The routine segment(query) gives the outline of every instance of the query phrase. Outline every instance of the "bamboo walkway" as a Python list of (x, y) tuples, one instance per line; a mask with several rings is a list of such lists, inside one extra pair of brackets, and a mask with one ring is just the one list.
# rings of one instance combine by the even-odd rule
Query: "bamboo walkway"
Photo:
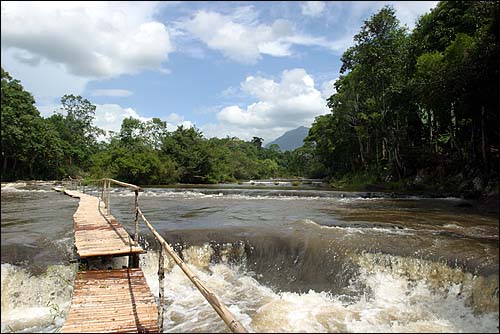
[[(71, 307), (65, 323), (60, 331), (64, 333), (130, 332), (141, 333), (158, 332), (158, 308), (148, 285), (140, 268), (82, 271), (78, 272), (75, 280)], [(86, 260), (94, 258), (116, 256), (127, 256), (144, 252), (143, 248), (135, 246), (133, 240), (117, 220), (111, 214), (105, 214), (106, 210), (102, 202), (96, 197), (84, 194), (76, 191), (64, 190), (65, 194), (80, 199), (79, 207), (73, 216), (74, 226), (75, 248), (80, 259)]]
[(71, 308), (61, 332), (66, 333), (131, 332), (139, 333), (158, 332), (157, 306), (144, 277), (142, 270), (137, 268), (129, 269), (84, 271), (79, 272), (75, 281)]
[(145, 251), (140, 247), (134, 246), (134, 242), (129, 235), (117, 220), (111, 215), (107, 215), (104, 207), (104, 203), (94, 196), (87, 195), (76, 191), (64, 190), (64, 193), (72, 197), (80, 198), (79, 207), (73, 216), (75, 245), (77, 253), (80, 258), (85, 258), (99, 256), (127, 255), (137, 253), (142, 253)]
[[(143, 214), (138, 204), (138, 195), (141, 190), (138, 186), (107, 178), (98, 179), (98, 191), (102, 189), (101, 198), (59, 187), (52, 188), (80, 200), (78, 209), (73, 216), (75, 248), (79, 260), (88, 264), (90, 260), (122, 256), (129, 256), (129, 268), (101, 270), (79, 271), (75, 280), (70, 310), (61, 332), (113, 333), (120, 332), (146, 333), (163, 331), (164, 297), (164, 265), (159, 265), (158, 272), (159, 288), (158, 307), (142, 272), (139, 267), (138, 254), (145, 252), (136, 242), (139, 238), (138, 220), (139, 216), (160, 244), (159, 255), (159, 263), (163, 263), (163, 251), (167, 253), (182, 270), (233, 333), (246, 333), (247, 331), (231, 312), (204, 283), (194, 273), (155, 229)], [(110, 195), (111, 183), (134, 190), (135, 196), (134, 240), (110, 213)], [(81, 181), (70, 178), (70, 182), (76, 185), (76, 190)]]

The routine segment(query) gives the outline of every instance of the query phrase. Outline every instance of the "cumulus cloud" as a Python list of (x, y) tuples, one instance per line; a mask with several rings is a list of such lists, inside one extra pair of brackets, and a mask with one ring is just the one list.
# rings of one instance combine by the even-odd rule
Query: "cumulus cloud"
[(320, 16), (323, 11), (325, 7), (325, 3), (321, 1), (306, 1), (301, 4), (301, 10), (303, 15), (314, 17)]
[[(123, 120), (130, 117), (137, 119), (143, 122), (151, 121), (153, 117), (147, 117), (143, 116), (133, 108), (129, 107), (124, 107), (118, 104), (94, 104), (96, 107), (93, 123), (93, 125), (98, 127), (106, 131), (106, 136), (99, 137), (99, 140), (105, 140), (110, 131), (117, 133), (120, 131)], [(187, 120), (182, 116), (175, 113), (172, 113), (164, 117), (161, 117), (161, 120), (166, 122), (168, 132), (176, 130), (178, 126), (183, 126), (187, 128), (195, 126), (191, 121)], [(37, 106), (38, 109), (42, 117), (49, 117), (60, 110), (63, 106), (54, 104), (53, 105)]]
[(390, 3), (394, 8), (396, 10), (396, 14), (401, 23), (407, 25), (411, 29), (415, 27), (415, 24), (419, 16), (429, 11), (437, 5), (438, 1), (391, 1)]
[(338, 78), (332, 80), (326, 81), (322, 84), (322, 88), (321, 93), (323, 98), (326, 99), (327, 99), (336, 92), (334, 85)]
[[(124, 119), (130, 117), (137, 119), (143, 122), (149, 121), (153, 118), (141, 116), (135, 109), (128, 107), (123, 107), (118, 104), (96, 104), (96, 109), (94, 122), (93, 124), (109, 133), (109, 131), (118, 132), (120, 131), (121, 125)], [(167, 123), (167, 130), (172, 131), (176, 130), (178, 126), (190, 127), (194, 126), (192, 122), (184, 119), (184, 117), (175, 113), (173, 113), (161, 119)]]
[(225, 56), (237, 62), (248, 64), (255, 64), (264, 54), (276, 57), (285, 57), (293, 54), (292, 45), (318, 46), (328, 48), (334, 51), (340, 51), (343, 46), (337, 43), (328, 41), (322, 37), (316, 37), (298, 32), (290, 21), (279, 19), (270, 24), (258, 23), (256, 13), (247, 7), (245, 7), (246, 16), (241, 15), (241, 10), (231, 14), (225, 15), (214, 11), (200, 10), (190, 19), (179, 23), (179, 27), (204, 43), (210, 48), (221, 52)]
[(217, 114), (218, 124), (207, 124), (202, 129), (210, 136), (237, 136), (241, 138), (249, 139), (257, 135), (263, 137), (266, 141), (271, 140), (285, 131), (301, 126), (309, 126), (316, 116), (329, 112), (321, 92), (315, 86), (313, 78), (302, 68), (282, 71), (280, 82), (259, 76), (249, 76), (240, 84), (241, 90), (251, 97), (255, 98), (256, 102), (243, 106), (233, 105), (222, 108)]
[(190, 128), (196, 126), (190, 121), (186, 120), (182, 121), (182, 122), (174, 124), (167, 122), (167, 130), (170, 131), (175, 131), (179, 126), (183, 126), (185, 128)]
[(64, 69), (63, 65), (41, 60), (40, 66), (33, 66), (25, 62), (19, 62), (16, 58), (16, 53), (20, 50), (12, 49), (5, 50), (3, 48), (1, 54), (2, 63), (2, 67), (7, 71), (15, 78), (20, 80), (25, 89), (33, 94), (38, 105), (51, 105), (59, 102), (58, 100), (65, 94), (72, 94), (81, 95), (85, 89), (88, 79), (70, 74)]
[(200, 128), (206, 138), (216, 137), (220, 138), (231, 137), (237, 137), (244, 140), (251, 140), (255, 136), (260, 137), (264, 139), (264, 143), (267, 143), (277, 138), (287, 131), (292, 128), (286, 127), (279, 127), (277, 126), (269, 128), (242, 128), (232, 125), (221, 123), (209, 123), (204, 125)]
[(111, 131), (119, 133), (123, 119), (130, 117), (144, 121), (144, 122), (150, 120), (150, 118), (140, 116), (133, 108), (125, 108), (117, 104), (96, 104), (96, 110), (95, 114), (94, 125), (106, 131), (107, 132)]
[(22, 51), (16, 55), (20, 62), (35, 65), (42, 59), (58, 64), (62, 64), (69, 73), (78, 76), (90, 78), (106, 78), (128, 73), (134, 73), (146, 69), (161, 69), (160, 64), (168, 59), (168, 55), (173, 49), (167, 29), (162, 23), (154, 21), (151, 17), (155, 7), (155, 3), (127, 3), (105, 2), (92, 3), (82, 2), (1, 2), (1, 41), (2, 49), (14, 48)]
[[(108, 134), (108, 131), (119, 132), (120, 130), (123, 119), (130, 117), (138, 119), (144, 122), (151, 120), (151, 118), (143, 117), (132, 108), (128, 107), (123, 107), (118, 104), (94, 104), (96, 107), (93, 123), (93, 125), (105, 130)], [(60, 111), (62, 105), (51, 104), (53, 105), (37, 106), (37, 107), (42, 117), (49, 117), (55, 113)], [(104, 140), (102, 136), (101, 140)]]
[[(413, 29), (419, 16), (429, 11), (429, 10), (437, 6), (438, 1), (356, 1), (354, 2), (350, 2), (349, 5), (342, 3), (343, 2), (332, 4), (339, 9), (344, 6), (344, 10), (348, 10), (347, 16), (347, 20), (351, 22), (357, 22), (362, 19), (364, 20), (385, 6), (390, 5), (395, 9), (397, 18), (400, 20), (401, 24), (406, 24), (411, 29)], [(356, 26), (352, 26), (355, 32), (360, 27)]]
[(184, 121), (184, 117), (176, 113), (171, 113), (165, 117), (165, 119), (167, 122), (176, 123), (174, 124), (180, 123)]

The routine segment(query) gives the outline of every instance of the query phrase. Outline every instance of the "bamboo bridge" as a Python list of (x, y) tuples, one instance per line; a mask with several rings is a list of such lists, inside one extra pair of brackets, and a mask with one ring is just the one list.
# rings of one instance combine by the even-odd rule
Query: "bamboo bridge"
[[(96, 181), (97, 196), (86, 194), (87, 187), (83, 186), (79, 180), (71, 180), (73, 190), (62, 188), (55, 189), (75, 198), (79, 198), (79, 207), (73, 216), (74, 244), (79, 268), (75, 279), (71, 306), (64, 325), (61, 329), (62, 333), (78, 332), (101, 333), (131, 332), (142, 333), (163, 332), (164, 292), (164, 251), (168, 254), (197, 288), (233, 333), (246, 333), (245, 329), (221, 301), (217, 297), (190, 269), (145, 217), (138, 203), (138, 196), (141, 188), (131, 184), (105, 178)], [(142, 220), (160, 244), (159, 266), (158, 270), (159, 288), (158, 305), (149, 287), (140, 266), (139, 254), (147, 252), (138, 243), (138, 231), (139, 217)], [(133, 238), (110, 213), (110, 194), (111, 184), (128, 188), (135, 193), (135, 232)], [(86, 266), (90, 261), (116, 257), (128, 257), (128, 268), (90, 270)]]

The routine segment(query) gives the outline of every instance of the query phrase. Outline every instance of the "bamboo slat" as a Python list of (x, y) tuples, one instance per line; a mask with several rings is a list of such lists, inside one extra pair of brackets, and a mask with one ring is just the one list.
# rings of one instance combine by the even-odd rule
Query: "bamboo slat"
[[(228, 309), (191, 270), (158, 233), (144, 216), (138, 205), (137, 197), (140, 187), (110, 179), (102, 179), (103, 183), (101, 196), (102, 201), (96, 197), (87, 195), (77, 191), (64, 190), (65, 194), (80, 199), (79, 206), (73, 217), (75, 242), (75, 247), (80, 258), (96, 256), (123, 255), (144, 252), (138, 245), (138, 219), (139, 215), (161, 245), (158, 270), (160, 293), (159, 297), (160, 309), (156, 304), (149, 288), (140, 269), (105, 270), (83, 271), (78, 273), (75, 281), (71, 309), (61, 332), (116, 332), (125, 333), (129, 332), (142, 333), (163, 331), (163, 265), (162, 250), (166, 250), (214, 309), (233, 333), (243, 333), (247, 331)], [(114, 217), (110, 213), (109, 191), (111, 182), (134, 189), (135, 195), (135, 226), (134, 241)], [(138, 256), (133, 262), (137, 266)]]
[(103, 205), (97, 197), (91, 196), (75, 191), (65, 190), (65, 194), (80, 199), (79, 207), (73, 216), (75, 245), (77, 253), (80, 258), (84, 258), (100, 256), (109, 256), (124, 255), (145, 252), (142, 248), (135, 245), (135, 243), (127, 232), (117, 220), (111, 215), (106, 213)]
[[(137, 268), (126, 269), (82, 271), (77, 274), (75, 281), (71, 307), (65, 323), (60, 331), (64, 333), (75, 332), (125, 332), (146, 333), (158, 331), (157, 316), (158, 309), (155, 301), (150, 291), (141, 269)], [(114, 277), (110, 281), (109, 277)]]

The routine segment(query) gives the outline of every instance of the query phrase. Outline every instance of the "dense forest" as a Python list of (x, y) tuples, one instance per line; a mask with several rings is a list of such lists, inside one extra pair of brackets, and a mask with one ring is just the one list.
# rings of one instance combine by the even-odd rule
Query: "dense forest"
[(22, 179), (60, 179), (68, 177), (110, 177), (137, 184), (200, 183), (233, 182), (242, 179), (297, 176), (325, 178), (338, 187), (358, 182), (416, 190), (432, 185), (433, 189), (481, 192), (498, 190), (499, 144), (499, 3), (491, 1), (445, 1), (421, 17), (411, 32), (399, 23), (392, 7), (385, 7), (366, 21), (354, 38), (354, 44), (342, 56), (341, 76), (335, 83), (335, 93), (325, 102), (331, 110), (329, 114), (317, 117), (303, 146), (291, 152), (281, 152), (277, 144), (265, 149), (259, 136), (247, 141), (236, 138), (205, 138), (198, 129), (179, 127), (174, 131), (168, 131), (166, 123), (157, 118), (144, 122), (131, 118), (124, 120), (118, 133), (109, 133), (103, 142), (105, 132), (92, 125), (96, 108), (90, 101), (79, 96), (66, 95), (61, 98), (61, 108), (48, 118), (41, 117), (32, 95), (2, 68), (1, 77), (1, 117), (2, 181)]
[(111, 177), (138, 184), (199, 183), (233, 182), (242, 179), (275, 177), (289, 173), (296, 175), (303, 174), (300, 166), (302, 162), (296, 159), (293, 152), (282, 153), (276, 144), (267, 149), (262, 147), (263, 139), (255, 136), (251, 141), (244, 141), (237, 138), (216, 138), (206, 139), (198, 129), (179, 127), (174, 131), (167, 131), (167, 123), (157, 118), (145, 122), (132, 118), (124, 118), (119, 133), (109, 133), (107, 140), (99, 141), (106, 132), (92, 125), (95, 114), (96, 106), (80, 96), (66, 95), (61, 98), (61, 108), (48, 118), (41, 117), (31, 94), (25, 90), (19, 81), (14, 79), (2, 69), (1, 78), (2, 87), (1, 101), (2, 181), (22, 179), (61, 179), (71, 177), (88, 177), (92, 178)]
[(427, 14), (421, 16), (414, 30), (410, 33), (400, 25), (392, 8), (386, 7), (371, 17), (354, 37), (355, 44), (342, 55), (341, 77), (335, 83), (336, 93), (327, 100), (331, 114), (318, 117), (310, 130), (308, 140), (313, 147), (314, 155), (324, 168), (323, 175), (337, 178), (364, 175), (372, 181), (390, 181), (412, 180), (404, 184), (414, 186), (427, 181), (443, 187), (474, 191), (498, 189), (499, 137), (499, 3), (490, 1), (448, 1), (440, 3)]
[(2, 68), (2, 112), (1, 116), (2, 146), (2, 181), (21, 179), (61, 179), (71, 177), (88, 177), (92, 178), (111, 177), (138, 184), (165, 184), (177, 182), (191, 183), (233, 182), (240, 179), (272, 177), (283, 175), (294, 163), (292, 153), (281, 153), (277, 145), (266, 149), (262, 147), (263, 138), (254, 137), (252, 141), (244, 141), (237, 138), (205, 139), (199, 129), (179, 127), (174, 131), (168, 132), (166, 123), (157, 118), (145, 122), (132, 118), (124, 118), (119, 133), (110, 133), (107, 140), (99, 142), (98, 137), (105, 135), (104, 131), (92, 125), (96, 107), (89, 101), (80, 96), (66, 95), (61, 98), (61, 108), (48, 118), (42, 118), (34, 105), (34, 100), (31, 94), (23, 89), (19, 81), (12, 78)]

